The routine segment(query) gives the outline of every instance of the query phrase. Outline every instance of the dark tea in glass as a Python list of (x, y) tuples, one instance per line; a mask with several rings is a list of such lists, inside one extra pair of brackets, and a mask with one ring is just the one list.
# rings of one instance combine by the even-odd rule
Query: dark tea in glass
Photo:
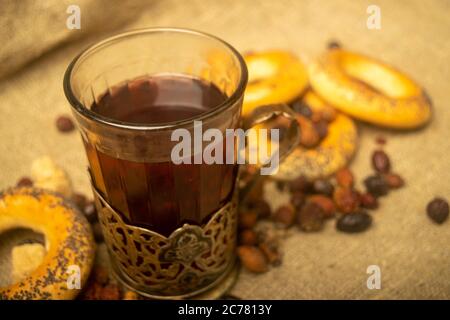
[[(186, 223), (202, 225), (209, 216), (229, 200), (234, 188), (238, 166), (234, 164), (210, 164), (178, 164), (173, 164), (170, 160), (161, 162), (140, 162), (122, 159), (102, 152), (91, 145), (89, 141), (84, 141), (95, 186), (112, 206), (122, 214), (124, 219), (131, 224), (151, 229), (167, 237), (176, 229)], [(227, 99), (226, 95), (213, 84), (200, 79), (181, 75), (168, 75), (164, 74), (150, 77), (142, 77), (111, 88), (97, 99), (91, 107), (92, 111), (105, 117), (129, 123), (150, 125), (192, 119), (217, 107)]]
[[(100, 223), (115, 276), (127, 287), (150, 298), (177, 299), (202, 295), (207, 298), (217, 298), (233, 285), (237, 273), (236, 260), (238, 191), (236, 187), (238, 176), (238, 166), (234, 160), (229, 161), (228, 133), (242, 127), (248, 129), (276, 115), (288, 117), (295, 126), (295, 113), (285, 105), (275, 105), (258, 108), (256, 113), (243, 121), (240, 115), (247, 79), (247, 70), (243, 58), (232, 46), (213, 36), (190, 30), (167, 28), (152, 28), (127, 32), (111, 37), (88, 48), (71, 62), (64, 77), (65, 94), (72, 107), (87, 154), (92, 187)], [(214, 141), (217, 163), (188, 161), (178, 164), (172, 160), (172, 152), (180, 141), (172, 140), (173, 134), (181, 130), (196, 139), (196, 123), (201, 123), (201, 132), (214, 131), (221, 139), (207, 142), (202, 138), (199, 144), (188, 145), (189, 152), (182, 159), (194, 159)], [(297, 134), (295, 141), (280, 142), (280, 155), (287, 154), (298, 141)], [(236, 146), (232, 146), (231, 150), (237, 153)]]

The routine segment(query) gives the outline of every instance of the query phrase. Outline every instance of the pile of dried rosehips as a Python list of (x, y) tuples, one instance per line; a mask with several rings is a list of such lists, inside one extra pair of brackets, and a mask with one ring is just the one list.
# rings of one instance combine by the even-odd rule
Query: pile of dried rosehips
[[(336, 218), (336, 230), (349, 233), (362, 232), (370, 227), (373, 218), (367, 212), (378, 208), (379, 198), (386, 195), (390, 190), (400, 188), (405, 184), (401, 176), (391, 171), (391, 164), (388, 155), (382, 150), (376, 150), (372, 155), (372, 165), (375, 172), (364, 179), (365, 192), (358, 191), (354, 185), (354, 176), (348, 168), (341, 169), (334, 176), (327, 179), (319, 179), (311, 182), (301, 177), (289, 183), (278, 183), (279, 189), (289, 191), (291, 195), (290, 202), (280, 207), (273, 213), (268, 203), (262, 199), (262, 188), (255, 190), (245, 203), (241, 203), (239, 215), (239, 233), (237, 253), (243, 265), (252, 272), (266, 272), (270, 265), (277, 266), (281, 264), (282, 255), (279, 248), (280, 237), (271, 229), (256, 229), (259, 220), (273, 220), (276, 226), (286, 229), (296, 224), (301, 231), (308, 232), (313, 232), (321, 230), (326, 220)], [(292, 105), (293, 109), (305, 118), (311, 120), (313, 125), (300, 144), (305, 147), (317, 145), (326, 135), (329, 123), (335, 115), (331, 113), (322, 115), (314, 112), (305, 104), (299, 101)], [(117, 287), (111, 285), (105, 279), (105, 275), (97, 270), (93, 274), (89, 282), (89, 287), (81, 297), (87, 299), (101, 299), (116, 298), (120, 295)], [(93, 201), (88, 201), (85, 195), (75, 193), (72, 200), (83, 213), (92, 225), (95, 237), (97, 242), (103, 242), (103, 237)], [(449, 215), (449, 206), (447, 201), (443, 198), (438, 197), (429, 202), (426, 208), (426, 212), (429, 218), (439, 225), (445, 222)], [(73, 122), (66, 116), (61, 116), (56, 121), (56, 126), (61, 133), (71, 132), (74, 128)], [(17, 187), (33, 187), (33, 180), (25, 175), (17, 183)], [(377, 137), (377, 143), (383, 146), (386, 142), (385, 138)], [(134, 299), (132, 293), (126, 292), (123, 298)]]
[[(383, 150), (379, 149), (373, 152), (371, 161), (375, 172), (364, 179), (365, 191), (360, 191), (355, 188), (355, 179), (353, 173), (347, 168), (340, 169), (332, 178), (309, 181), (302, 177), (288, 183), (278, 183), (279, 190), (290, 192), (290, 202), (279, 207), (272, 213), (268, 204), (263, 200), (256, 197), (249, 197), (248, 201), (242, 205), (239, 214), (239, 241), (238, 254), (244, 266), (252, 272), (263, 272), (267, 270), (269, 264), (276, 265), (282, 262), (277, 240), (263, 235), (254, 229), (259, 219), (271, 219), (278, 226), (282, 228), (289, 228), (295, 225), (303, 232), (313, 232), (320, 231), (328, 219), (336, 218), (336, 229), (342, 232), (351, 233), (361, 232), (369, 228), (372, 222), (372, 218), (368, 211), (378, 208), (379, 197), (387, 195), (390, 190), (400, 188), (405, 184), (401, 176), (391, 171), (391, 164), (388, 156)], [(262, 194), (262, 191), (255, 194)]]
[(115, 281), (111, 279), (110, 274), (107, 268), (99, 266), (95, 266), (89, 278), (85, 287), (78, 297), (78, 299), (85, 300), (137, 300), (142, 298), (138, 294), (131, 291), (125, 289), (118, 285)]

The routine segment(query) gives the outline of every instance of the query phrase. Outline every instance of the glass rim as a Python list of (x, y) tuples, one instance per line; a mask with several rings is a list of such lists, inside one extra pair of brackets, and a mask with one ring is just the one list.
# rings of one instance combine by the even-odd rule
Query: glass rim
[[(103, 39), (89, 46), (83, 50), (71, 61), (64, 74), (63, 85), (65, 95), (74, 110), (79, 114), (89, 119), (94, 120), (103, 124), (122, 129), (139, 130), (146, 131), (171, 129), (177, 127), (182, 127), (191, 124), (195, 120), (203, 120), (211, 117), (221, 112), (234, 105), (243, 95), (248, 79), (248, 71), (244, 60), (241, 54), (232, 46), (227, 42), (216, 36), (204, 32), (186, 28), (166, 27), (152, 27), (146, 28), (136, 29), (120, 33)], [(154, 124), (142, 124), (117, 120), (101, 115), (90, 110), (80, 102), (73, 92), (71, 84), (71, 79), (74, 69), (81, 60), (88, 55), (98, 49), (115, 41), (132, 36), (142, 34), (148, 34), (151, 33), (183, 33), (202, 37), (219, 42), (231, 51), (231, 53), (237, 58), (241, 72), (240, 78), (237, 86), (233, 93), (224, 101), (207, 112), (202, 113), (198, 116), (185, 119)]]

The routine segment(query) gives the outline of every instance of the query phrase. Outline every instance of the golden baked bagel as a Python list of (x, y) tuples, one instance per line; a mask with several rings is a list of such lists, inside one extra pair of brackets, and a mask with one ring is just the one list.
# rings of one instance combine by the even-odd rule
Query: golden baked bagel
[(308, 84), (307, 70), (302, 62), (296, 56), (289, 52), (275, 50), (255, 53), (244, 54), (244, 59), (247, 65), (249, 77), (248, 84), (245, 91), (242, 113), (244, 117), (257, 107), (264, 105), (288, 103), (298, 96), (304, 91)]
[(357, 119), (381, 126), (398, 129), (410, 129), (419, 127), (427, 123), (431, 115), (431, 108), (430, 103), (420, 86), (404, 74), (384, 63), (365, 56), (340, 49), (334, 49), (328, 51), (322, 56), (309, 66), (310, 83), (315, 92), (337, 109)]
[[(347, 165), (356, 151), (358, 138), (356, 125), (352, 119), (344, 114), (337, 112), (333, 115), (333, 119), (328, 125), (328, 133), (315, 148), (307, 148), (299, 146), (280, 164), (279, 171), (273, 178), (276, 180), (282, 180), (287, 181), (302, 176), (310, 180), (330, 176), (339, 169)], [(308, 105), (313, 112), (324, 113), (333, 113), (333, 109), (312, 91), (308, 90), (302, 99), (304, 103)]]
[(68, 281), (71, 275), (76, 276), (78, 269), (80, 274), (79, 282), (82, 288), (88, 277), (93, 263), (95, 252), (95, 245), (90, 226), (85, 217), (61, 197), (47, 191), (33, 188), (16, 188), (5, 191), (0, 197), (0, 233), (18, 228), (27, 228), (42, 234), (45, 238), (45, 244), (46, 252), (42, 261), (38, 267), (23, 279), (9, 286), (0, 288), (0, 300), (11, 299), (17, 300), (28, 299), (36, 300), (47, 299), (73, 299), (81, 291), (77, 288), (77, 281), (74, 277), (74, 282)]

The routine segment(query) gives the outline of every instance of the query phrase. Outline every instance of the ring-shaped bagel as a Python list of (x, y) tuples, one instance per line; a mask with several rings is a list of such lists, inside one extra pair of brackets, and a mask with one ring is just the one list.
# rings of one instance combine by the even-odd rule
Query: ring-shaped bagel
[(303, 63), (292, 53), (284, 51), (275, 50), (273, 51), (267, 51), (245, 54), (244, 57), (248, 70), (249, 78), (248, 84), (245, 91), (242, 114), (245, 117), (257, 107), (263, 105), (288, 103), (301, 94), (306, 89), (308, 82), (307, 70)]
[(419, 85), (404, 74), (384, 63), (365, 56), (340, 49), (330, 50), (309, 66), (309, 72), (310, 82), (315, 92), (337, 109), (356, 118), (373, 124), (396, 129), (410, 129), (419, 127), (427, 123), (431, 116), (431, 106), (429, 100)]
[[(352, 158), (358, 146), (358, 135), (357, 128), (353, 120), (346, 115), (340, 112), (336, 112), (335, 118), (328, 125), (328, 133), (316, 147), (312, 148), (306, 148), (299, 145), (280, 165), (278, 173), (272, 177), (276, 180), (288, 181), (302, 176), (310, 180), (327, 177), (333, 174), (341, 168), (347, 165)], [(319, 97), (313, 91), (308, 90), (302, 98), (303, 102), (309, 106), (315, 112), (326, 112), (330, 107)]]
[(95, 252), (95, 244), (89, 224), (84, 216), (61, 197), (49, 192), (33, 188), (15, 188), (3, 192), (0, 196), (0, 233), (17, 228), (28, 228), (45, 236), (46, 253), (43, 260), (37, 269), (20, 281), (9, 286), (0, 288), (0, 300), (11, 299), (17, 300), (28, 299), (36, 300), (49, 299), (73, 299), (80, 291), (77, 287), (77, 281), (75, 277), (73, 282), (67, 281), (71, 275), (77, 277), (79, 271), (81, 289), (88, 278), (93, 263)]

